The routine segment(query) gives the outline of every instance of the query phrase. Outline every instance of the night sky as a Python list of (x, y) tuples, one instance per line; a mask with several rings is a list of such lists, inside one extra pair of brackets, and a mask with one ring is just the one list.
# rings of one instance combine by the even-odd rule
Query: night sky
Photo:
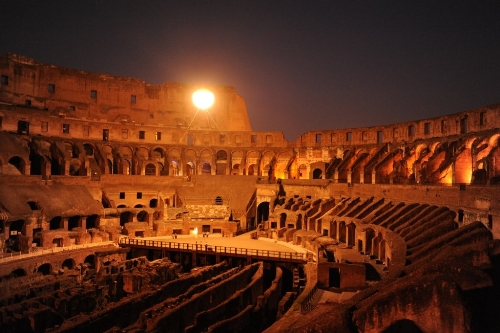
[(245, 100), (252, 127), (257, 131), (283, 131), (287, 140), (294, 141), (301, 134), (307, 131), (383, 125), (455, 113), (500, 102), (500, 1), (279, 1), (275, 0), (193, 1), (78, 1), (47, 1), (1, 0), (0, 5), (0, 53), (10, 52), (28, 56), (38, 61), (83, 70), (137, 78), (153, 84), (176, 82), (192, 84), (216, 84), (233, 86)]

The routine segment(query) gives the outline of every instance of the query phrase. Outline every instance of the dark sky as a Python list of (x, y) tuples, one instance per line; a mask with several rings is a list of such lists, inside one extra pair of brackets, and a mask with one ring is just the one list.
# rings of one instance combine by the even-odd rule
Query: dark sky
[(38, 61), (83, 70), (137, 78), (153, 84), (173, 82), (233, 85), (245, 100), (253, 129), (257, 131), (283, 131), (287, 139), (293, 141), (305, 131), (382, 125), (455, 113), (500, 102), (500, 1), (295, 1), (291, 0), (175, 1), (81, 1), (1, 0), (0, 5), (0, 53), (12, 52), (32, 57)]

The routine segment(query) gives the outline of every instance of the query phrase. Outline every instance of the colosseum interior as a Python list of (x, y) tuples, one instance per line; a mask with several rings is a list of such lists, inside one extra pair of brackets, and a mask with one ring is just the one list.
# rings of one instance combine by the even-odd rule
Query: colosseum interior
[(497, 332), (500, 324), (499, 290), (500, 186), (500, 105), (493, 105), (446, 116), (382, 126), (306, 132), (294, 142), (286, 141), (282, 132), (253, 132), (243, 98), (231, 86), (209, 86), (216, 99), (210, 110), (197, 110), (190, 98), (197, 85), (170, 83), (152, 85), (137, 79), (88, 72), (40, 63), (23, 55), (5, 54), (0, 55), (0, 332), (6, 332), (448, 332)]

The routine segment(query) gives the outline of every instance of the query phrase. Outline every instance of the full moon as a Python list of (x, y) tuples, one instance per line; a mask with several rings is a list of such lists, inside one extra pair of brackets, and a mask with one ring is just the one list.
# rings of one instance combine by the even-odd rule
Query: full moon
[(209, 108), (213, 104), (214, 100), (214, 94), (210, 91), (206, 89), (200, 89), (196, 91), (195, 91), (192, 96), (192, 100), (195, 106), (202, 110), (205, 110)]

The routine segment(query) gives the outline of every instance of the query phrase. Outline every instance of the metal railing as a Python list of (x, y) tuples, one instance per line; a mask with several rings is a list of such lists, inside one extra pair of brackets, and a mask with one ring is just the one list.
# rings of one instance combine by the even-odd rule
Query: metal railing
[(244, 256), (248, 256), (273, 259), (281, 259), (303, 261), (307, 260), (306, 254), (297, 252), (288, 252), (264, 250), (241, 248), (222, 246), (215, 246), (203, 244), (195, 244), (152, 240), (132, 239), (121, 239), (119, 242), (120, 245), (133, 245), (160, 249), (181, 250), (201, 252), (215, 254), (237, 255)]
[(317, 282), (314, 286), (305, 297), (302, 301), (301, 304), (301, 313), (303, 314), (307, 313), (311, 311), (318, 305), (312, 302), (318, 288)]
[(51, 254), (67, 251), (76, 250), (87, 248), (103, 246), (112, 245), (117, 246), (115, 242), (109, 241), (104, 242), (84, 244), (78, 245), (74, 245), (59, 247), (54, 247), (50, 249), (44, 249), (37, 247), (31, 248), (29, 252), (20, 252), (0, 253), (0, 263), (28, 258), (33, 257)]

